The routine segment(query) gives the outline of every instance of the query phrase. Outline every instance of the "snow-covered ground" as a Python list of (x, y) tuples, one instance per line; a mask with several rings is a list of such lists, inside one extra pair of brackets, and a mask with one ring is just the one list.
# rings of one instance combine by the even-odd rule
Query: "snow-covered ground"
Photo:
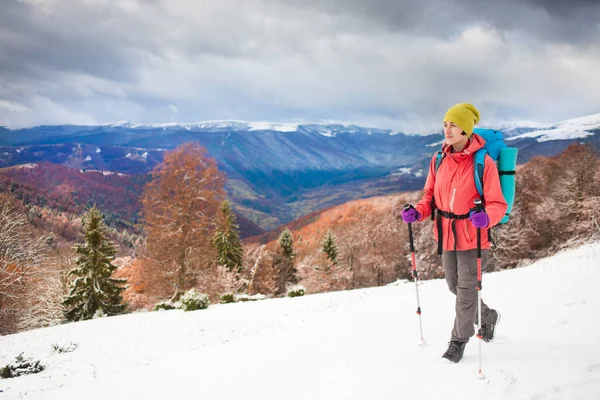
[[(181, 311), (147, 312), (65, 325), (0, 337), (0, 365), (4, 365), (21, 352), (41, 360), (47, 369), (39, 374), (0, 380), (0, 399), (171, 399), (194, 398), (243, 399), (475, 399), (600, 399), (600, 243), (561, 253), (524, 268), (484, 275), (483, 299), (503, 314), (495, 342), (482, 344), (484, 380), (477, 378), (477, 338), (468, 343), (462, 362), (454, 364), (442, 359), (453, 321), (454, 299), (443, 280), (423, 282), (419, 287), (426, 346), (420, 346), (414, 282), (401, 282), (385, 287), (275, 300), (211, 306), (208, 310), (185, 313)], [(64, 346), (75, 342), (79, 347), (71, 353), (55, 354), (52, 350), (52, 344)]]

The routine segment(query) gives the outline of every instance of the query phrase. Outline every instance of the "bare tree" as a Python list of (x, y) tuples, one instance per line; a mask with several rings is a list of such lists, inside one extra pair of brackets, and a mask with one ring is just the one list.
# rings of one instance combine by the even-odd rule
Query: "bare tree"
[(597, 151), (590, 146), (582, 145), (572, 145), (563, 153), (559, 156), (560, 172), (560, 177), (552, 189), (553, 197), (559, 206), (556, 210), (553, 221), (561, 225), (560, 229), (562, 232), (561, 239), (567, 237), (575, 240), (580, 243), (586, 242), (594, 232), (594, 220), (599, 216), (598, 211), (600, 196), (600, 182), (594, 178), (600, 166), (600, 159)]
[(278, 271), (273, 261), (273, 254), (267, 250), (265, 245), (251, 245), (246, 250), (244, 258), (246, 264), (254, 266), (249, 271), (249, 275), (247, 289), (247, 294), (254, 294), (259, 293), (268, 295), (277, 293)]
[(75, 267), (75, 257), (69, 251), (69, 253), (48, 258), (46, 265), (42, 268), (37, 267), (31, 270), (26, 291), (23, 298), (23, 305), (18, 323), (18, 331), (55, 325), (63, 321), (64, 318), (62, 302), (68, 290), (68, 271)]
[(5, 195), (0, 195), (0, 334), (16, 329), (17, 315), (19, 304), (25, 292), (27, 281), (30, 277), (31, 272), (42, 265), (45, 259), (47, 248), (44, 237), (33, 237), (22, 204), (17, 200)]

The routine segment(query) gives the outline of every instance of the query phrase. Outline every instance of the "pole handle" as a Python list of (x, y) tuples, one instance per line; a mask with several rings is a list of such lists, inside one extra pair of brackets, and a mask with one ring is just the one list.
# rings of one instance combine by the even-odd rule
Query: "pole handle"
[[(412, 227), (412, 223), (408, 223), (409, 237), (410, 249), (414, 254), (414, 244)], [(407, 210), (413, 207), (408, 203), (403, 205), (403, 210)]]
[(478, 198), (474, 200), (475, 208), (476, 211), (478, 212), (483, 210), (483, 204), (481, 199)]

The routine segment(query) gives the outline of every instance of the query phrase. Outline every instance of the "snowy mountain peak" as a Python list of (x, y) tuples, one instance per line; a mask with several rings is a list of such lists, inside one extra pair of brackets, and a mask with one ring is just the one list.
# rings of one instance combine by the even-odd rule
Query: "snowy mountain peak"
[(247, 123), (250, 127), (250, 131), (266, 130), (270, 130), (282, 132), (293, 132), (297, 131), (300, 124), (294, 123), (282, 123), (260, 122), (254, 122), (252, 123)]
[(285, 123), (263, 122), (252, 122), (233, 120), (213, 120), (194, 123), (177, 123), (179, 122), (145, 124), (133, 123), (126, 121), (121, 121), (114, 123), (103, 124), (103, 126), (117, 127), (135, 129), (171, 128), (182, 128), (188, 130), (230, 129), (238, 131), (249, 131), (268, 130), (284, 132), (289, 132), (296, 131), (299, 125), (298, 123)]
[(508, 131), (514, 129), (521, 128), (544, 129), (548, 129), (552, 128), (555, 124), (551, 123), (547, 123), (532, 121), (512, 121), (510, 122), (504, 123), (498, 126), (497, 128), (502, 131)]
[(560, 122), (556, 124), (558, 127), (577, 126), (581, 128), (588, 129), (597, 129), (600, 125), (600, 113), (587, 116), (566, 120)]
[(347, 123), (291, 123), (269, 122), (265, 121), (261, 122), (253, 122), (234, 120), (215, 120), (192, 123), (165, 123), (145, 124), (131, 123), (126, 121), (122, 121), (101, 125), (108, 127), (134, 129), (185, 129), (189, 131), (208, 131), (215, 130), (250, 131), (296, 132), (301, 131), (321, 134), (322, 136), (334, 137), (341, 133), (352, 134), (363, 132), (367, 134), (377, 133), (392, 134), (400, 133), (387, 129), (369, 128)]
[(539, 127), (529, 126), (535, 130), (526, 133), (513, 136), (506, 140), (513, 140), (525, 138), (536, 138), (537, 142), (542, 142), (554, 140), (567, 140), (584, 138), (593, 135), (595, 130), (600, 130), (600, 113), (591, 115), (567, 120), (551, 124), (538, 124)]

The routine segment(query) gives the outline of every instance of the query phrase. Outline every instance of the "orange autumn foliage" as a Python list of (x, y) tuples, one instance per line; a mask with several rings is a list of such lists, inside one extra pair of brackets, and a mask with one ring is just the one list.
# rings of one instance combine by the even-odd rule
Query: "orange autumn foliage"
[(208, 157), (206, 149), (195, 143), (186, 143), (174, 150), (165, 154), (163, 162), (155, 167), (152, 173), (153, 180), (146, 185), (142, 198), (142, 208), (147, 236), (147, 248), (151, 262), (144, 262), (145, 268), (149, 275), (156, 275), (154, 280), (163, 283), (160, 287), (159, 294), (165, 296), (168, 289), (175, 299), (192, 287), (201, 287), (202, 283), (210, 281), (210, 269), (214, 267), (215, 254), (210, 241), (214, 228), (213, 220), (219, 206), (225, 197), (223, 173), (219, 171), (215, 160)]
[[(397, 219), (396, 211), (399, 205), (418, 200), (419, 192), (398, 195), (384, 196), (352, 201), (311, 215), (304, 223), (294, 222), (285, 226), (292, 230), (296, 254), (295, 262), (302, 285), (311, 293), (384, 285), (400, 278), (407, 278), (411, 267), (407, 257), (407, 230), (403, 223)], [(338, 264), (333, 263), (325, 257), (322, 248), (323, 239), (329, 230), (335, 234), (338, 253)], [(266, 280), (265, 274), (273, 273), (263, 259), (259, 271), (260, 281)], [(276, 239), (266, 242), (265, 251), (272, 255), (279, 245)], [(262, 240), (259, 237), (249, 239), (248, 247)], [(268, 237), (274, 237), (272, 231)], [(268, 255), (263, 258), (268, 260)]]

